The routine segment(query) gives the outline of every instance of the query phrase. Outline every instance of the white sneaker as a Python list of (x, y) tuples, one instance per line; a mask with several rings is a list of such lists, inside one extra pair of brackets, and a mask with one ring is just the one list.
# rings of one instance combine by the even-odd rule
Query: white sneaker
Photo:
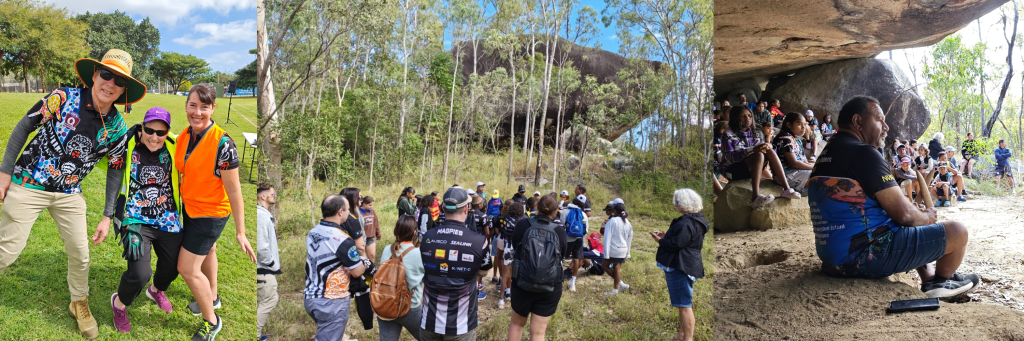
[(618, 294), (619, 292), (619, 290), (617, 289), (613, 289), (610, 291), (603, 294), (606, 296), (613, 296)]
[(623, 282), (620, 282), (619, 289), (619, 291), (625, 293), (630, 287), (629, 285)]
[(780, 193), (780, 197), (790, 199), (799, 199), (801, 198), (801, 194), (793, 189), (794, 188), (790, 188)]
[(499, 299), (498, 302), (498, 309), (504, 309), (505, 304), (505, 300), (501, 299)]
[(574, 282), (570, 282), (569, 285), (569, 291), (572, 292), (576, 292), (576, 287)]

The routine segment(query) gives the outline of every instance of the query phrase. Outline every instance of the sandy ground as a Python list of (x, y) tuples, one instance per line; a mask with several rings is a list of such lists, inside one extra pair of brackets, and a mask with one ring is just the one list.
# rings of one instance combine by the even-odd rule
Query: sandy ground
[(889, 301), (927, 297), (920, 291), (916, 272), (897, 274), (881, 280), (840, 279), (827, 277), (820, 272), (820, 262), (815, 254), (811, 224), (796, 228), (758, 232), (720, 233), (715, 236), (715, 265), (716, 277), (714, 285), (715, 340), (809, 340), (818, 339), (841, 340), (867, 339), (960, 340), (1024, 340), (1024, 198), (1018, 197), (981, 197), (946, 208), (938, 208), (939, 220), (959, 220), (967, 225), (970, 236), (967, 253), (959, 272), (981, 274), (984, 283), (962, 303), (943, 303), (938, 311), (889, 314), (885, 311)]

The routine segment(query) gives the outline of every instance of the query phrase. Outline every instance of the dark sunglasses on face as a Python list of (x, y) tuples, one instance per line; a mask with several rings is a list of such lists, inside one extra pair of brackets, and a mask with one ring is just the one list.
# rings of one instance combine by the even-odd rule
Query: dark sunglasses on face
[(125, 87), (127, 82), (125, 78), (117, 75), (110, 71), (106, 69), (99, 69), (100, 77), (104, 80), (110, 81), (108, 80), (114, 79), (114, 84), (119, 87)]
[(151, 135), (164, 136), (168, 133), (168, 130), (158, 130), (143, 126), (143, 131), (147, 134)]

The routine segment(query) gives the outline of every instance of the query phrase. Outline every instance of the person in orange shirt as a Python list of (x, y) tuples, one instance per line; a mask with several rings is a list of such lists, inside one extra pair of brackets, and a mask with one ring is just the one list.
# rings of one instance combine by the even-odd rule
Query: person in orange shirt
[(244, 206), (238, 171), (239, 165), (237, 150), (232, 139), (210, 119), (216, 107), (215, 102), (216, 94), (212, 86), (204, 83), (192, 86), (186, 101), (186, 110), (189, 126), (180, 134), (175, 155), (175, 165), (181, 175), (180, 189), (183, 205), (183, 241), (178, 260), (178, 270), (196, 299), (187, 306), (193, 315), (202, 315), (205, 323), (193, 336), (192, 340), (212, 340), (223, 327), (223, 322), (213, 310), (221, 307), (221, 301), (217, 292), (217, 275), (218, 267), (215, 244), (224, 229), (229, 217), (233, 212), (236, 229), (236, 240), (252, 262), (256, 263), (256, 256), (250, 243), (245, 235)]

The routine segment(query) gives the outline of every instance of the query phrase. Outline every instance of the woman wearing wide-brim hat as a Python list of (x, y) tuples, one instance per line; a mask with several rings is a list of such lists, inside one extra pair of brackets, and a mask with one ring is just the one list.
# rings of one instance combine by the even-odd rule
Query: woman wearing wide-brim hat
[(238, 171), (240, 163), (234, 141), (211, 118), (216, 106), (216, 93), (211, 85), (203, 83), (192, 86), (186, 101), (186, 114), (189, 125), (179, 136), (175, 158), (175, 165), (182, 176), (180, 190), (182, 196), (184, 233), (178, 260), (178, 270), (196, 299), (187, 308), (195, 315), (202, 315), (204, 324), (193, 336), (192, 340), (212, 340), (223, 327), (223, 322), (214, 311), (222, 305), (217, 289), (218, 263), (216, 253), (216, 244), (230, 216), (234, 216), (236, 241), (252, 262), (256, 262), (255, 253), (245, 234), (244, 205)]
[[(16, 260), (26, 245), (32, 226), (41, 211), (48, 210), (59, 230), (68, 261), (67, 279), (71, 301), (69, 308), (83, 336), (90, 339), (98, 337), (98, 328), (88, 305), (89, 252), (86, 215), (86, 203), (80, 184), (103, 157), (107, 157), (107, 179), (104, 216), (92, 238), (97, 244), (106, 238), (125, 163), (123, 156), (127, 138), (127, 126), (114, 105), (135, 103), (145, 96), (146, 87), (131, 76), (132, 58), (126, 51), (111, 49), (98, 61), (86, 58), (77, 60), (74, 65), (85, 88), (58, 88), (35, 104), (12, 130), (0, 170), (0, 200), (4, 201), (0, 214), (0, 273)], [(26, 147), (26, 142), (33, 131), (37, 133)]]

